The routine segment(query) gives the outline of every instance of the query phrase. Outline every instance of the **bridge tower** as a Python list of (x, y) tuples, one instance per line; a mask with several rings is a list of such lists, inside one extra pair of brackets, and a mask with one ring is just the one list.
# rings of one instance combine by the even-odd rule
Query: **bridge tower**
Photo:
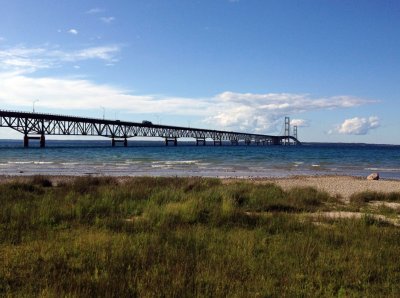
[(285, 117), (285, 131), (284, 136), (288, 138), (285, 138), (284, 143), (286, 145), (290, 145), (290, 138), (289, 140), (290, 132), (290, 117)]
[(297, 139), (298, 137), (298, 132), (297, 131), (298, 127), (296, 124), (293, 128), (293, 137)]

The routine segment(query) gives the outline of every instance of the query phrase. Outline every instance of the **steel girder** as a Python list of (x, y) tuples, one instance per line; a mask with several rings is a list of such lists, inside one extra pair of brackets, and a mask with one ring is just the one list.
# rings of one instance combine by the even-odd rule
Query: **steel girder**
[(43, 135), (72, 135), (77, 136), (81, 135), (94, 136), (100, 136), (114, 138), (148, 137), (177, 138), (211, 139), (215, 141), (238, 141), (273, 144), (277, 144), (290, 139), (295, 143), (299, 143), (297, 139), (291, 136), (276, 136), (225, 131), (193, 128), (181, 127), (162, 125), (148, 125), (141, 123), (88, 118), (45, 114), (4, 111), (0, 110), (0, 127), (9, 127), (17, 131), (26, 135), (36, 134)]

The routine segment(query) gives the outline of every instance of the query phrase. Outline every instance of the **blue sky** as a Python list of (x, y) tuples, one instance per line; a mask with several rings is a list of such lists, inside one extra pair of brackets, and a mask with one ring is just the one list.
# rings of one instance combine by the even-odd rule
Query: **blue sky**
[[(33, 100), (40, 99), (35, 103), (36, 111), (63, 114), (102, 117), (104, 106), (106, 118), (139, 121), (146, 119), (157, 123), (276, 134), (280, 133), (284, 115), (290, 116), (299, 127), (299, 138), (304, 141), (387, 143), (400, 144), (398, 129), (400, 125), (400, 5), (400, 1), (278, 0), (156, 0), (106, 1), (0, 0), (0, 109), (32, 110)], [(0, 131), (0, 138), (21, 136), (3, 127)]]

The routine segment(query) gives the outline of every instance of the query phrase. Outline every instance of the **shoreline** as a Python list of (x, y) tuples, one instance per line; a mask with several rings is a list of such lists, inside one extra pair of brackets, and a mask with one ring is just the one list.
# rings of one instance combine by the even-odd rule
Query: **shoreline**
[(37, 176), (42, 176), (47, 178), (57, 185), (59, 182), (69, 182), (76, 178), (89, 176), (98, 177), (108, 177), (116, 179), (120, 182), (123, 183), (129, 180), (141, 177), (158, 177), (197, 178), (213, 178), (220, 179), (223, 184), (229, 184), (237, 182), (247, 182), (257, 184), (262, 184), (273, 183), (283, 188), (281, 189), (288, 190), (297, 187), (312, 187), (318, 190), (326, 192), (333, 196), (339, 196), (346, 200), (348, 200), (352, 194), (359, 193), (365, 191), (371, 191), (385, 193), (396, 192), (400, 192), (400, 180), (390, 179), (382, 179), (375, 181), (370, 181), (363, 177), (348, 176), (342, 175), (309, 175), (299, 176), (299, 175), (284, 177), (214, 177), (192, 176), (150, 176), (146, 175), (134, 176), (91, 175), (78, 175), (0, 175), (0, 183), (5, 183), (15, 181), (25, 181)]

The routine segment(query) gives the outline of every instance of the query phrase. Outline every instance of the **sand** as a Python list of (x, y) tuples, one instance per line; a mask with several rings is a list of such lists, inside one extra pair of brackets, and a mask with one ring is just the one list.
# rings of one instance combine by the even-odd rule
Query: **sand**
[[(332, 195), (340, 195), (344, 200), (348, 200), (352, 194), (364, 191), (374, 191), (387, 193), (390, 192), (400, 192), (400, 180), (385, 180), (371, 181), (361, 178), (346, 176), (294, 176), (296, 177), (278, 178), (233, 178), (223, 179), (224, 183), (232, 183), (236, 181), (248, 181), (254, 183), (274, 183), (286, 190), (296, 187), (305, 187), (309, 186), (327, 192)], [(57, 182), (63, 181), (65, 182), (70, 181), (75, 177), (71, 176), (54, 176), (49, 178), (57, 184)], [(29, 176), (20, 177), (4, 176), (0, 176), (0, 183), (17, 179), (20, 180), (29, 179)], [(117, 177), (122, 182), (130, 179), (129, 177)]]
[[(391, 192), (400, 192), (400, 180), (382, 180), (372, 181), (361, 178), (346, 176), (295, 176), (297, 177), (281, 178), (262, 178), (250, 179), (256, 183), (274, 183), (280, 186), (285, 190), (295, 187), (313, 187), (319, 190), (325, 191), (332, 195), (339, 195), (345, 200), (349, 199), (352, 194), (364, 191), (372, 191), (388, 193)], [(229, 179), (229, 181), (238, 181), (235, 179)]]

